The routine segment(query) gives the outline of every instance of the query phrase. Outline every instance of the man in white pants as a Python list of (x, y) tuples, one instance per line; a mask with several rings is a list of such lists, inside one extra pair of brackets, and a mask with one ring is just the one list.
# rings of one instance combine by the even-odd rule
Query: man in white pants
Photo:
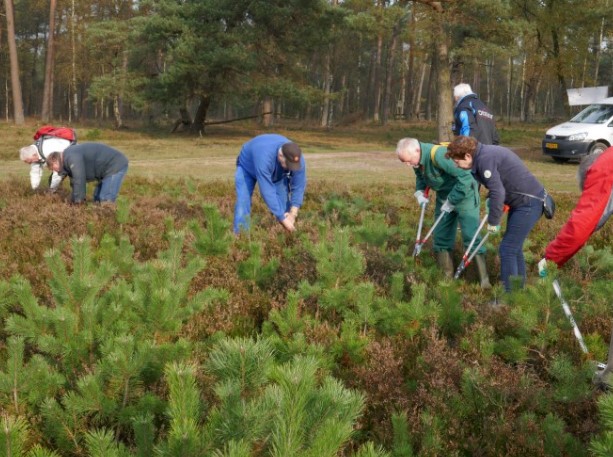
[[(40, 145), (41, 149), (40, 152), (36, 144), (31, 144), (20, 149), (20, 160), (31, 165), (30, 176), (31, 186), (34, 191), (39, 188), (46, 163), (46, 157), (53, 152), (62, 152), (72, 143), (68, 140), (60, 138), (50, 137), (43, 140)], [(58, 173), (54, 172), (50, 176), (49, 189), (51, 192), (55, 192), (61, 183), (63, 179)]]

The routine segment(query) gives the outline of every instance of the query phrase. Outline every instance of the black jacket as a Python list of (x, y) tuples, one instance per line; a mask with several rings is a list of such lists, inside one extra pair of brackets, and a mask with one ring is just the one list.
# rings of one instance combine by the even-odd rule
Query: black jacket
[(72, 202), (80, 202), (86, 199), (86, 183), (92, 181), (101, 181), (106, 177), (116, 174), (128, 166), (128, 160), (124, 154), (117, 150), (111, 147), (101, 143), (82, 143), (66, 148), (63, 153), (63, 167), (60, 171), (61, 175), (70, 177), (72, 186)]
[(477, 144), (477, 150), (473, 157), (473, 162), (471, 171), (475, 179), (489, 190), (489, 208), (488, 225), (499, 225), (503, 212), (504, 203), (512, 208), (527, 205), (531, 197), (522, 194), (526, 194), (541, 198), (543, 197), (544, 187), (528, 169), (522, 161), (512, 150), (499, 146)]

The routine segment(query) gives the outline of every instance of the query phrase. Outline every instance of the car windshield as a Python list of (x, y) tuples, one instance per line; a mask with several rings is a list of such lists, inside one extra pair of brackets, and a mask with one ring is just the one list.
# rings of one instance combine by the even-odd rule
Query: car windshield
[(580, 123), (601, 124), (607, 122), (613, 115), (613, 105), (603, 104), (594, 104), (589, 106), (583, 110), (570, 120), (571, 122)]

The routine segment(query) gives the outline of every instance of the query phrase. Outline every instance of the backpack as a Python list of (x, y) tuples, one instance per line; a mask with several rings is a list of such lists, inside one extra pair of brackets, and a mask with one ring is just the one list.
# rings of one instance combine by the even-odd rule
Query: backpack
[(70, 141), (71, 145), (76, 144), (77, 140), (76, 132), (74, 129), (66, 127), (58, 127), (47, 125), (39, 128), (35, 133), (33, 138), (40, 156), (45, 162), (46, 158), (43, 153), (42, 144), (45, 139), (52, 138), (61, 138)]

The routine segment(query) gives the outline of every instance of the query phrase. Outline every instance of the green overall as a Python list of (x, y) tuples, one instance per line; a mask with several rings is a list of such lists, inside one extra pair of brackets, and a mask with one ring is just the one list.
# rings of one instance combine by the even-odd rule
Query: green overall
[[(414, 169), (416, 176), (416, 190), (424, 191), (427, 186), (436, 192), (435, 220), (440, 214), (442, 204), (448, 199), (455, 209), (444, 216), (433, 232), (434, 252), (448, 251), (452, 252), (454, 248), (458, 223), (461, 231), (464, 249), (468, 247), (480, 224), (480, 198), (478, 190), (478, 184), (474, 179), (470, 171), (458, 168), (452, 160), (445, 157), (447, 146), (438, 146), (434, 154), (434, 164), (431, 155), (432, 148), (436, 146), (428, 143), (420, 143), (421, 149), (420, 167)], [(485, 248), (481, 247), (478, 254), (485, 254)], [(475, 242), (475, 246), (482, 240), (479, 235)]]

